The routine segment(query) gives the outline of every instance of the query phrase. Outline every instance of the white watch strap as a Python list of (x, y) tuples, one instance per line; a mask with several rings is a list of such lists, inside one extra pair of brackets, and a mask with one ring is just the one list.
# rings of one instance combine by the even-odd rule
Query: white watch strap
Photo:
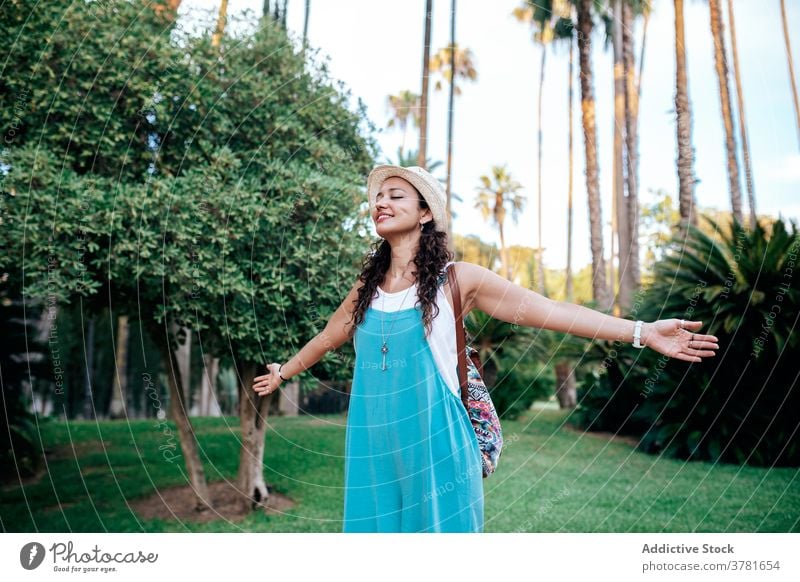
[(633, 346), (640, 349), (646, 347), (640, 343), (641, 337), (641, 328), (643, 324), (643, 320), (637, 320), (635, 324), (633, 335)]

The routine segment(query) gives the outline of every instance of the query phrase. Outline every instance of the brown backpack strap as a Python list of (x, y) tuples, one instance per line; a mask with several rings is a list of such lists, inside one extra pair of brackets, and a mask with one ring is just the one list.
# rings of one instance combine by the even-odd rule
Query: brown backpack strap
[(451, 264), (447, 269), (451, 292), (453, 299), (455, 315), (456, 340), (457, 348), (458, 374), (461, 391), (461, 398), (464, 405), (468, 410), (468, 396), (467, 373), (466, 350), (466, 338), (463, 323), (461, 297), (454, 266)]

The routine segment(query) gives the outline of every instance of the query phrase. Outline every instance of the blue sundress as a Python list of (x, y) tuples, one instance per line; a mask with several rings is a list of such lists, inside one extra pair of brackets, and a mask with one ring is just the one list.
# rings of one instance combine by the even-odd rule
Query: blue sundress
[[(355, 334), (356, 357), (346, 429), (345, 468), (344, 532), (482, 532), (484, 519), (483, 485), (480, 452), (475, 434), (462, 401), (447, 386), (440, 373), (425, 336), (420, 306), (390, 312), (380, 311), (370, 306)], [(386, 370), (382, 369), (381, 318), (387, 334)]]

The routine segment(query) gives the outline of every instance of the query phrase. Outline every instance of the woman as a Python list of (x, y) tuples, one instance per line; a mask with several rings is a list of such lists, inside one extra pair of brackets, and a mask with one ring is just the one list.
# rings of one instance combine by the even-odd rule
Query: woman
[(268, 374), (255, 378), (253, 388), (260, 396), (270, 394), (285, 381), (315, 364), (328, 351), (335, 350), (353, 336), (356, 354), (346, 433), (344, 532), (483, 532), (483, 497), (480, 453), (474, 431), (459, 395), (453, 302), (445, 268), (455, 268), (464, 316), (474, 307), (502, 321), (608, 340), (633, 341), (637, 331), (640, 343), (668, 356), (694, 362), (715, 354), (717, 337), (692, 333), (703, 324), (674, 319), (645, 323), (616, 318), (575, 304), (554, 301), (514, 284), (480, 266), (464, 262), (451, 263), (452, 254), (447, 250), (447, 218), (442, 185), (424, 169), (382, 165), (372, 169), (367, 184), (371, 215), (381, 240), (364, 262), (361, 275), (324, 329), (287, 362), (267, 365)]

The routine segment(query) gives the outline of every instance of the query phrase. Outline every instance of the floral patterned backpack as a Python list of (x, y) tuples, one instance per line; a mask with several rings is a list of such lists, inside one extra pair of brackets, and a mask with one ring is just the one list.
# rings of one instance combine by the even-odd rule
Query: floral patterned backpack
[(463, 323), (461, 298), (455, 271), (452, 264), (447, 269), (454, 304), (458, 363), (458, 372), (461, 390), (461, 398), (467, 411), (477, 438), (482, 458), (482, 472), (484, 478), (494, 472), (503, 446), (503, 441), (500, 421), (489, 394), (489, 390), (482, 379), (483, 367), (476, 349), (466, 345), (466, 334)]

